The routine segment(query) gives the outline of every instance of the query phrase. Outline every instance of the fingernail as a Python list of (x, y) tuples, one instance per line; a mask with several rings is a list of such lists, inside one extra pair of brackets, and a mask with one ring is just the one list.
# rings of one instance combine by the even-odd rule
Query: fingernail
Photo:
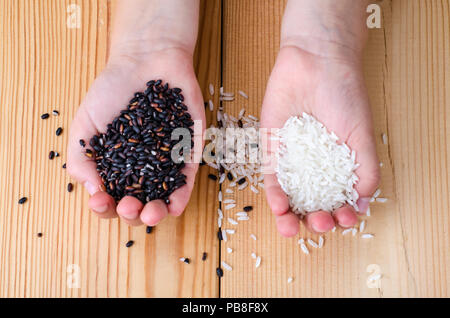
[(84, 184), (84, 186), (90, 195), (92, 195), (99, 191), (98, 187), (97, 187), (88, 181), (87, 180)]
[(108, 205), (103, 205), (105, 206), (101, 206), (94, 209), (96, 211), (94, 212), (102, 213), (106, 212), (108, 208)]
[(357, 205), (359, 209), (360, 214), (361, 213), (366, 213), (366, 212), (369, 207), (370, 199), (372, 198), (361, 198), (357, 201)]

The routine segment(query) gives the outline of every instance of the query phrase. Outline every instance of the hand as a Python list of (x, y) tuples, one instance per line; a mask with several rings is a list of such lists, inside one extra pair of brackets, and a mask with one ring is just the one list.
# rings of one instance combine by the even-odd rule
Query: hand
[[(356, 160), (361, 166), (355, 171), (360, 180), (355, 187), (361, 197), (357, 203), (361, 212), (365, 212), (368, 207), (369, 201), (379, 182), (379, 162), (377, 158), (373, 133), (372, 116), (359, 60), (351, 58), (347, 59), (334, 57), (319, 56), (295, 46), (287, 45), (280, 50), (277, 60), (269, 80), (263, 104), (261, 119), (261, 127), (268, 128), (281, 128), (289, 117), (301, 115), (303, 111), (312, 115), (326, 126), (329, 131), (335, 132), (341, 142), (346, 142), (356, 153)], [(289, 208), (289, 201), (279, 184), (275, 174), (265, 175), (265, 190), (269, 205), (275, 215), (278, 231), (284, 236), (288, 237), (296, 235), (299, 230), (299, 218)], [(331, 214), (324, 211), (309, 213), (304, 219), (306, 226), (310, 231), (322, 233), (331, 230), (337, 224), (343, 227), (353, 227), (357, 221), (357, 215), (353, 208), (347, 205), (335, 211)]]
[(151, 201), (144, 205), (136, 198), (129, 196), (123, 198), (117, 205), (111, 196), (100, 190), (102, 182), (96, 170), (96, 163), (84, 155), (84, 150), (79, 143), (80, 138), (86, 141), (87, 146), (93, 135), (106, 131), (107, 124), (111, 122), (125, 108), (135, 92), (145, 90), (146, 82), (152, 79), (161, 79), (172, 87), (178, 87), (182, 89), (186, 104), (193, 120), (201, 120), (205, 123), (205, 116), (202, 95), (193, 68), (192, 55), (186, 50), (176, 47), (168, 47), (153, 52), (149, 51), (141, 55), (118, 55), (111, 58), (106, 68), (98, 77), (92, 85), (80, 106), (72, 123), (69, 138), (67, 170), (74, 178), (84, 185), (91, 196), (89, 200), (89, 206), (99, 217), (110, 218), (120, 216), (122, 220), (131, 225), (139, 225), (143, 223), (152, 226), (156, 224), (169, 214), (177, 216), (183, 212), (188, 202), (193, 187), (198, 164), (188, 163), (182, 171), (187, 177), (187, 184), (171, 194), (168, 207), (162, 200)]

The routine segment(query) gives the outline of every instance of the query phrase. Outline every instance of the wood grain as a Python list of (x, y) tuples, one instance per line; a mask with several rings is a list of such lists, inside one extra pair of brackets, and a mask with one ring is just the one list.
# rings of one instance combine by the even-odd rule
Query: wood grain
[[(233, 272), (226, 272), (221, 284), (221, 296), (226, 297), (371, 297), (448, 296), (449, 250), (448, 230), (449, 222), (448, 160), (449, 134), (448, 118), (449, 106), (448, 56), (449, 30), (448, 25), (449, 13), (447, 1), (382, 1), (381, 5), (383, 16), (383, 28), (370, 30), (370, 39), (365, 52), (364, 69), (374, 116), (378, 152), (382, 166), (382, 195), (390, 199), (387, 204), (374, 204), (367, 231), (377, 234), (373, 241), (355, 240), (351, 236), (343, 237), (338, 233), (327, 234), (324, 248), (307, 256), (300, 251), (297, 241), (299, 237), (311, 237), (317, 241), (317, 236), (308, 234), (302, 229), (300, 235), (292, 239), (281, 238), (276, 232), (273, 218), (263, 197), (245, 193), (238, 195), (238, 207), (252, 202), (256, 208), (249, 223), (239, 227), (232, 240), (222, 244), (222, 256), (233, 268)], [(224, 9), (224, 86), (229, 90), (243, 89), (251, 97), (248, 102), (239, 101), (227, 105), (229, 111), (237, 113), (243, 104), (250, 113), (258, 114), (263, 99), (265, 85), (278, 50), (280, 23), (285, 1), (249, 1), (227, 0)], [(383, 274), (380, 288), (369, 288), (367, 284), (371, 264)], [(253, 251), (262, 257), (262, 265), (257, 270), (250, 255)], [(389, 136), (389, 145), (383, 145), (381, 138), (383, 132)], [(258, 241), (249, 240), (250, 234), (256, 234)], [(228, 246), (236, 250), (231, 254), (225, 253)], [(288, 277), (294, 277), (293, 283), (287, 284)]]
[[(234, 196), (239, 206), (254, 205), (251, 220), (236, 227), (236, 233), (220, 245), (217, 239), (217, 184), (206, 178), (211, 168), (201, 167), (189, 206), (182, 218), (168, 218), (148, 236), (144, 227), (132, 228), (115, 220), (99, 220), (87, 210), (87, 193), (77, 184), (71, 194), (66, 193), (66, 185), (71, 180), (63, 169), (68, 128), (78, 106), (93, 80), (105, 66), (114, 1), (100, 0), (56, 1), (6, 0), (0, 2), (0, 108), (0, 297), (343, 297), (450, 297), (449, 187), (450, 179), (450, 10), (448, 0), (384, 0), (380, 2), (383, 18), (382, 29), (372, 29), (364, 57), (364, 71), (374, 117), (377, 148), (382, 167), (382, 196), (389, 198), (388, 204), (374, 204), (367, 231), (377, 235), (373, 241), (364, 241), (334, 233), (327, 234), (324, 248), (305, 256), (296, 242), (299, 236), (318, 239), (302, 230), (298, 237), (286, 240), (278, 235), (263, 193), (256, 195), (247, 189)], [(248, 100), (237, 96), (236, 101), (224, 103), (225, 111), (235, 115), (244, 107), (248, 114), (259, 115), (266, 84), (278, 51), (280, 24), (286, 0), (204, 0), (201, 4), (201, 17), (198, 43), (194, 63), (205, 99), (209, 100), (208, 83), (236, 93), (240, 88), (250, 96)], [(68, 6), (73, 3), (81, 8), (81, 29), (67, 28)], [(80, 288), (69, 288), (67, 268), (71, 263), (80, 267)], [(371, 263), (377, 266), (383, 276), (379, 288), (369, 288), (367, 282)], [(234, 268), (219, 281), (214, 271), (222, 259)], [(62, 115), (43, 121), (39, 115), (57, 108)], [(255, 269), (252, 251), (262, 257), (261, 268)], [(49, 150), (57, 150), (62, 156), (51, 161), (47, 158)], [(189, 266), (178, 261), (179, 257), (189, 257), (193, 261)], [(26, 204), (18, 206), (17, 201), (22, 195), (30, 198)], [(56, 137), (54, 131), (60, 126), (64, 128), (63, 136)], [(385, 132), (389, 138), (388, 146), (382, 143), (381, 136)], [(124, 248), (130, 238), (136, 242), (131, 249)], [(207, 111), (208, 126), (216, 114)], [(202, 252), (208, 252), (208, 261), (200, 262)], [(233, 247), (234, 253), (227, 254), (226, 247)], [(256, 234), (257, 241), (250, 240), (250, 234)], [(291, 284), (286, 283), (289, 276), (295, 278)], [(220, 102), (216, 93), (213, 104)]]
[[(105, 65), (114, 2), (104, 1), (2, 1), (0, 5), (2, 46), (0, 51), (1, 71), (1, 122), (0, 187), (1, 191), (0, 216), (0, 297), (35, 297), (218, 297), (218, 281), (215, 274), (219, 252), (215, 229), (215, 214), (204, 212), (213, 210), (217, 191), (204, 172), (200, 173), (189, 205), (183, 217), (166, 219), (150, 236), (145, 233), (145, 227), (132, 228), (115, 220), (100, 220), (87, 210), (87, 194), (79, 184), (71, 194), (66, 192), (66, 184), (71, 180), (61, 167), (64, 162), (68, 128), (78, 106), (93, 80)], [(200, 83), (205, 93), (209, 82), (218, 84), (220, 79), (220, 24), (221, 10), (220, 1), (203, 1), (201, 5), (201, 25), (195, 63)], [(81, 28), (70, 29), (67, 24), (69, 3), (80, 5)], [(80, 288), (70, 288), (66, 282), (72, 272), (67, 272), (69, 264), (76, 264), (80, 270)], [(58, 108), (60, 116), (41, 121), (40, 114)], [(59, 151), (62, 156), (51, 161), (47, 159), (49, 150)], [(190, 266), (178, 261), (181, 256), (193, 259)], [(22, 195), (30, 199), (21, 207), (16, 203)], [(57, 138), (54, 131), (60, 126), (65, 129), (63, 135)], [(135, 240), (135, 245), (128, 250), (124, 244), (129, 240)], [(209, 256), (206, 262), (200, 262), (202, 252), (207, 252)], [(37, 237), (38, 232), (44, 233), (42, 238)]]

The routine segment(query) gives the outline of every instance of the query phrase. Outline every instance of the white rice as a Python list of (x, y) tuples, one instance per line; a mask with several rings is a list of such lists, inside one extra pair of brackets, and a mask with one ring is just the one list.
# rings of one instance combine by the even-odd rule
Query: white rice
[(225, 230), (222, 230), (221, 233), (222, 233), (222, 237), (223, 241), (227, 242), (228, 241), (227, 234)]
[(250, 236), (255, 242), (257, 240), (256, 236), (253, 234), (251, 234)]
[(353, 228), (352, 231), (352, 236), (357, 236), (355, 235), (359, 232), (358, 231), (356, 228)]
[(178, 259), (182, 262), (186, 261), (185, 260), (185, 259), (186, 258), (182, 257)]
[(225, 210), (229, 210), (234, 208), (236, 205), (237, 204), (232, 203), (234, 204), (228, 204), (225, 206)]
[(372, 234), (365, 233), (367, 234), (363, 234), (362, 233), (361, 238), (366, 239), (372, 238), (375, 236)]
[(221, 202), (222, 202), (223, 198), (222, 191), (219, 191), (218, 196), (218, 201)]
[(310, 245), (315, 248), (318, 248), (319, 247), (317, 243), (311, 239), (308, 239), (307, 241), (309, 245)]
[(261, 258), (259, 255), (256, 259), (255, 266), (257, 268), (260, 266), (261, 262)]
[(346, 229), (342, 231), (342, 235), (345, 235), (351, 232), (352, 232), (352, 228), (348, 228), (350, 229)]
[(361, 221), (361, 222), (359, 226), (359, 231), (360, 233), (364, 232), (366, 224), (366, 221), (365, 220)]
[(246, 99), (248, 99), (248, 95), (244, 92), (241, 90), (239, 90), (238, 93), (243, 97)]
[(210, 83), (209, 86), (209, 92), (212, 97), (214, 94), (214, 87), (212, 83)]
[(230, 189), (228, 188), (224, 191), (228, 194), (233, 194), (233, 191)]
[(238, 213), (237, 211), (236, 216), (241, 217), (248, 217), (248, 213), (243, 211), (239, 212)]
[(303, 244), (304, 243), (304, 239), (302, 238), (301, 238), (298, 240), (298, 244)]
[(248, 184), (247, 180), (246, 182), (245, 182), (242, 184), (238, 186), (238, 190), (242, 190), (246, 188)]
[(251, 253), (251, 257), (254, 259), (258, 258), (257, 257), (255, 253)]
[(291, 277), (289, 277), (287, 281), (288, 285), (289, 284), (293, 282), (293, 278)]
[(229, 247), (227, 247), (227, 251), (228, 253), (232, 253), (233, 251), (233, 249)]
[(222, 202), (225, 204), (233, 204), (237, 202), (233, 199), (227, 199)]
[(381, 190), (379, 189), (377, 189), (373, 195), (373, 198), (377, 198), (381, 193)]
[(219, 179), (219, 184), (221, 184), (225, 181), (226, 175), (227, 174), (221, 174), (221, 175)]
[(239, 222), (240, 221), (245, 221), (249, 220), (249, 217), (247, 216), (241, 216), (237, 218)]
[(320, 236), (319, 239), (318, 247), (321, 248), (322, 248), (324, 243), (324, 239), (323, 236)]
[(214, 105), (212, 101), (213, 100), (209, 100), (208, 105), (209, 103), (209, 110), (212, 112), (214, 109)]
[(224, 269), (226, 269), (228, 271), (232, 271), (232, 267), (224, 261), (221, 262), (221, 263)]
[(301, 243), (300, 246), (301, 246), (301, 250), (307, 255), (309, 255), (309, 251), (305, 244), (303, 243)]
[(227, 219), (230, 224), (234, 225), (238, 225), (238, 221), (237, 223), (233, 218), (229, 217), (227, 218), (229, 219)]
[(250, 187), (251, 191), (257, 194), (259, 193), (259, 190), (252, 185)]
[(375, 198), (376, 202), (383, 203), (387, 202), (389, 200), (386, 198), (376, 198), (376, 200)]
[(330, 231), (334, 233), (336, 230), (336, 226), (334, 227), (332, 227), (334, 228)]
[(371, 211), (369, 206), (366, 212), (366, 216), (370, 217), (371, 215)]
[(384, 145), (387, 145), (388, 143), (388, 138), (386, 134), (384, 132), (382, 135), (382, 140)]
[(233, 229), (226, 229), (226, 233), (229, 234), (235, 234), (235, 230)]
[(276, 169), (278, 181), (288, 197), (293, 211), (298, 214), (303, 214), (320, 210), (332, 212), (347, 202), (355, 207), (359, 196), (357, 192), (353, 187), (357, 182), (358, 178), (355, 173), (356, 165), (356, 154), (345, 145), (338, 144), (338, 139), (336, 135), (327, 131), (326, 127), (310, 115), (303, 113), (301, 117), (292, 117), (286, 121), (285, 125), (278, 133), (280, 140), (279, 150), (277, 154), (278, 162)]

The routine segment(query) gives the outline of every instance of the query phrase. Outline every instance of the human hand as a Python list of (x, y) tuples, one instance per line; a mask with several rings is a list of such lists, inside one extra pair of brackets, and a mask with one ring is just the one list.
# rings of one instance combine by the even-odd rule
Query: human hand
[[(373, 133), (372, 117), (359, 59), (350, 59), (320, 56), (307, 51), (295, 46), (285, 45), (280, 51), (268, 83), (261, 116), (261, 128), (281, 128), (289, 117), (300, 115), (304, 112), (312, 115), (326, 126), (329, 131), (335, 132), (341, 142), (346, 142), (356, 153), (356, 159), (360, 166), (356, 171), (359, 181), (355, 187), (361, 197), (357, 202), (360, 212), (366, 212), (370, 198), (375, 190), (379, 181), (379, 162), (377, 158)], [(290, 237), (296, 235), (299, 230), (299, 218), (289, 208), (289, 201), (279, 184), (275, 174), (265, 175), (265, 189), (268, 202), (271, 209), (275, 215), (278, 231), (284, 236)], [(307, 214), (304, 219), (306, 227), (311, 231), (321, 233), (329, 231), (337, 224), (343, 227), (353, 227), (357, 221), (356, 211), (351, 207), (346, 205), (331, 213), (320, 211)]]
[(204, 129), (205, 118), (202, 94), (193, 69), (193, 53), (196, 39), (198, 12), (198, 3), (189, 4), (182, 0), (159, 1), (135, 0), (118, 2), (116, 28), (113, 33), (109, 59), (106, 67), (93, 83), (81, 104), (72, 123), (69, 136), (67, 170), (78, 181), (83, 184), (91, 196), (88, 205), (100, 218), (110, 218), (118, 216), (125, 222), (131, 225), (139, 225), (143, 223), (152, 226), (158, 224), (167, 214), (178, 216), (184, 211), (189, 199), (198, 167), (197, 163), (187, 163), (181, 172), (186, 175), (186, 184), (172, 193), (169, 198), (170, 204), (166, 205), (162, 200), (153, 200), (144, 205), (136, 198), (127, 195), (117, 204), (111, 196), (101, 190), (102, 181), (96, 169), (96, 163), (85, 156), (83, 148), (79, 144), (80, 139), (85, 140), (87, 147), (92, 136), (106, 131), (107, 125), (125, 109), (135, 92), (144, 91), (149, 80), (161, 79), (172, 87), (181, 87), (185, 103), (193, 120), (201, 120)]

